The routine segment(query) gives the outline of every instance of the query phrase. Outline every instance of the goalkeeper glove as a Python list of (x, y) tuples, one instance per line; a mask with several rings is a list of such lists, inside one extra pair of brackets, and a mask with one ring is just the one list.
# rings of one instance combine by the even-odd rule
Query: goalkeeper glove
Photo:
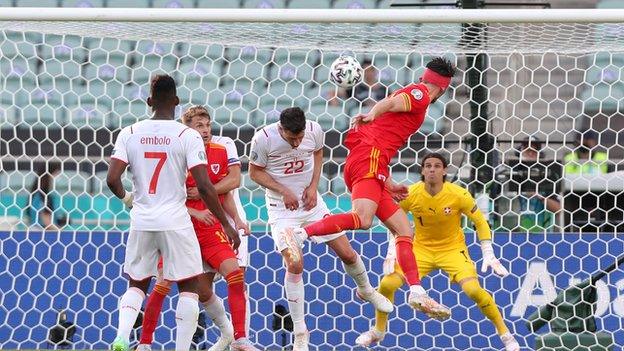
[(131, 209), (133, 206), (133, 194), (130, 192), (126, 191), (124, 196), (121, 200), (125, 205), (127, 208)]
[(483, 273), (487, 272), (488, 268), (491, 267), (494, 273), (502, 277), (509, 275), (508, 271), (500, 262), (495, 256), (491, 240), (485, 240), (481, 242), (482, 255), (483, 259), (481, 268), (481, 272)]
[(396, 252), (394, 235), (388, 231), (388, 243), (387, 254), (384, 260), (383, 265), (383, 271), (384, 275), (388, 275), (394, 272), (394, 268), (396, 263)]

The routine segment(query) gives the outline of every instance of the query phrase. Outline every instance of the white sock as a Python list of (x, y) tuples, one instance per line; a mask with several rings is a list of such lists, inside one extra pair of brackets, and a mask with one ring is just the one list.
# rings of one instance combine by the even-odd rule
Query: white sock
[(304, 287), (302, 278), (304, 274), (294, 274), (287, 271), (285, 278), (285, 289), (290, 313), (293, 323), (293, 330), (295, 334), (301, 333), (307, 330), (305, 323), (304, 312)]
[(410, 292), (417, 293), (415, 294), (422, 295), (427, 293), (421, 285), (411, 285), (410, 288)]
[(220, 298), (213, 293), (211, 297), (207, 301), (202, 303), (207, 314), (214, 324), (220, 331), (222, 336), (228, 335), (233, 337), (233, 327), (231, 323), (226, 314), (223, 302)]
[(245, 332), (248, 338), (250, 338), (250, 314), (251, 316), (250, 301), (248, 292), (246, 289), (245, 293), (246, 299), (246, 311), (245, 318), (246, 316), (245, 325)]
[(343, 262), (344, 268), (346, 273), (352, 277), (355, 282), (357, 286), (358, 291), (365, 293), (370, 292), (374, 290), (370, 283), (369, 279), (367, 275), (366, 269), (360, 256), (358, 255), (355, 263), (348, 265)]
[(199, 311), (198, 303), (198, 295), (194, 293), (182, 292), (179, 296), (175, 315), (176, 321), (176, 344), (175, 346), (177, 351), (188, 351), (191, 345), (193, 336), (196, 331)]
[(131, 287), (121, 296), (119, 303), (119, 315), (117, 335), (126, 341), (129, 341), (129, 337), (141, 308), (145, 296), (144, 292), (137, 288)]

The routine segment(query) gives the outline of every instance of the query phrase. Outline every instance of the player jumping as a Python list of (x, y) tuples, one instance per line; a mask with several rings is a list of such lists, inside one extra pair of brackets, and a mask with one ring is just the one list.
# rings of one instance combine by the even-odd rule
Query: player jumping
[[(413, 244), (413, 252), (417, 259), (419, 274), (422, 278), (434, 269), (441, 269), (447, 273), (452, 282), (459, 284), (464, 293), (474, 301), (488, 319), (492, 321), (507, 351), (519, 351), (519, 345), (506, 326), (502, 316), (492, 296), (480, 286), (475, 265), (469, 256), (461, 223), (462, 214), (468, 216), (474, 223), (481, 245), (483, 256), (481, 271), (485, 273), (490, 266), (497, 275), (504, 277), (509, 274), (495, 256), (492, 245), (490, 227), (467, 189), (445, 181), (447, 170), (447, 161), (441, 154), (431, 153), (424, 156), (421, 163), (421, 171), (422, 181), (410, 186), (408, 197), (399, 203), (403, 211), (412, 213), (414, 219), (416, 239)], [(394, 248), (390, 245), (384, 267), (384, 275), (378, 291), (393, 302), (395, 291), (405, 283), (400, 267), (396, 264)], [(368, 347), (384, 339), (389, 313), (376, 311), (375, 326), (355, 339), (359, 346)]]
[[(174, 120), (175, 108), (179, 103), (174, 79), (167, 75), (157, 75), (152, 79), (150, 97), (146, 100), (153, 112), (152, 118), (138, 122), (122, 129), (117, 137), (107, 176), (107, 183), (112, 192), (128, 206), (132, 207), (130, 228), (123, 271), (129, 278), (129, 288), (120, 299), (117, 336), (112, 346), (112, 351), (127, 351), (130, 333), (140, 310), (152, 277), (157, 275), (157, 265), (161, 254), (164, 261), (162, 274), (164, 279), (177, 282), (180, 293), (176, 310), (176, 350), (189, 350), (197, 324), (198, 313), (197, 276), (202, 273), (200, 247), (185, 205), (186, 196), (185, 181), (188, 170), (192, 173), (203, 201), (218, 220), (224, 222), (224, 231), (229, 238), (238, 238), (238, 232), (229, 224), (206, 171), (206, 153), (199, 133)], [(134, 193), (126, 192), (120, 178), (128, 166), (132, 168)]]
[[(252, 140), (249, 169), (251, 178), (260, 185), (266, 188), (266, 202), (272, 235), (278, 251), (282, 254), (287, 267), (285, 279), (285, 290), (291, 317), (293, 321), (295, 338), (293, 351), (308, 351), (309, 335), (304, 319), (304, 296), (302, 250), (303, 240), (289, 249), (279, 235), (285, 228), (304, 225), (329, 215), (329, 210), (318, 194), (318, 183), (320, 178), (323, 158), (324, 133), (317, 122), (307, 121), (303, 111), (297, 107), (284, 109), (280, 115), (280, 121), (267, 126), (256, 133)], [(392, 312), (392, 303), (373, 289), (369, 282), (365, 267), (359, 255), (354, 251), (344, 233), (339, 231), (332, 235), (312, 237), (315, 243), (327, 243), (343, 262), (345, 270), (356, 282), (358, 296), (372, 303), (377, 309)]]
[(331, 215), (302, 228), (286, 228), (282, 234), (287, 244), (289, 254), (296, 260), (300, 258), (298, 248), (306, 238), (333, 234), (343, 230), (370, 229), (374, 216), (378, 217), (396, 237), (397, 260), (410, 286), (409, 305), (433, 318), (444, 319), (450, 317), (450, 310), (428, 296), (421, 285), (417, 265), (412, 248), (413, 235), (407, 216), (393, 200), (393, 196), (407, 193), (407, 187), (393, 183), (390, 179), (389, 170), (390, 161), (411, 136), (418, 130), (423, 122), (428, 106), (445, 93), (455, 72), (454, 66), (446, 59), (438, 57), (428, 63), (420, 83), (410, 85), (397, 91), (390, 96), (375, 104), (369, 113), (355, 117), (346, 137), (345, 145), (349, 151), (344, 170), (344, 180), (351, 193), (353, 212)]
[[(186, 203), (199, 241), (206, 272), (199, 279), (199, 299), (209, 316), (221, 332), (220, 338), (210, 350), (223, 350), (227, 349), (245, 351), (258, 350), (249, 343), (246, 333), (246, 316), (249, 312), (247, 308), (243, 270), (239, 267), (237, 257), (224, 234), (222, 224), (213, 219), (211, 214), (199, 199), (189, 198)], [(228, 176), (229, 162), (225, 146), (212, 142), (210, 115), (205, 108), (196, 106), (186, 111), (182, 118), (185, 124), (200, 133), (204, 142), (209, 164), (206, 170), (212, 183), (217, 185)], [(165, 280), (159, 280), (148, 300), (145, 312), (144, 327), (138, 351), (149, 351), (164, 298), (170, 289), (170, 283)], [(216, 271), (225, 277), (228, 287), (228, 298), (234, 329), (227, 317), (221, 300), (217, 298), (212, 289)], [(232, 218), (237, 229), (249, 232), (247, 225), (239, 217), (232, 192), (228, 192), (218, 195), (227, 215)], [(195, 189), (195, 181), (190, 175), (186, 182), (187, 189)]]

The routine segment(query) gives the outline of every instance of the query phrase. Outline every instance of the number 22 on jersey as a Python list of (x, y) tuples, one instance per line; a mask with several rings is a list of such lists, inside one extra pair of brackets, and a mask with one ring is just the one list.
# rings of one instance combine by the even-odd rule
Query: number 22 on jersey
[(143, 156), (147, 159), (157, 159), (158, 161), (155, 168), (150, 181), (148, 194), (155, 194), (157, 186), (160, 173), (164, 164), (167, 159), (167, 152), (145, 152)]
[(287, 162), (283, 165), (287, 168), (284, 170), (284, 174), (302, 173), (304, 166), (304, 161), (300, 160), (297, 161), (293, 161)]

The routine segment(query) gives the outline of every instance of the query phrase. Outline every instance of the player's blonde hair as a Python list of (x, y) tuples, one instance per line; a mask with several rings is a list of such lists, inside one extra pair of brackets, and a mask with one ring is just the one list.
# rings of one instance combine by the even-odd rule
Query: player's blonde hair
[(205, 117), (211, 120), (211, 116), (206, 108), (200, 105), (194, 105), (189, 108), (189, 109), (185, 111), (181, 118), (183, 123), (187, 125), (191, 123), (194, 117), (200, 116)]

